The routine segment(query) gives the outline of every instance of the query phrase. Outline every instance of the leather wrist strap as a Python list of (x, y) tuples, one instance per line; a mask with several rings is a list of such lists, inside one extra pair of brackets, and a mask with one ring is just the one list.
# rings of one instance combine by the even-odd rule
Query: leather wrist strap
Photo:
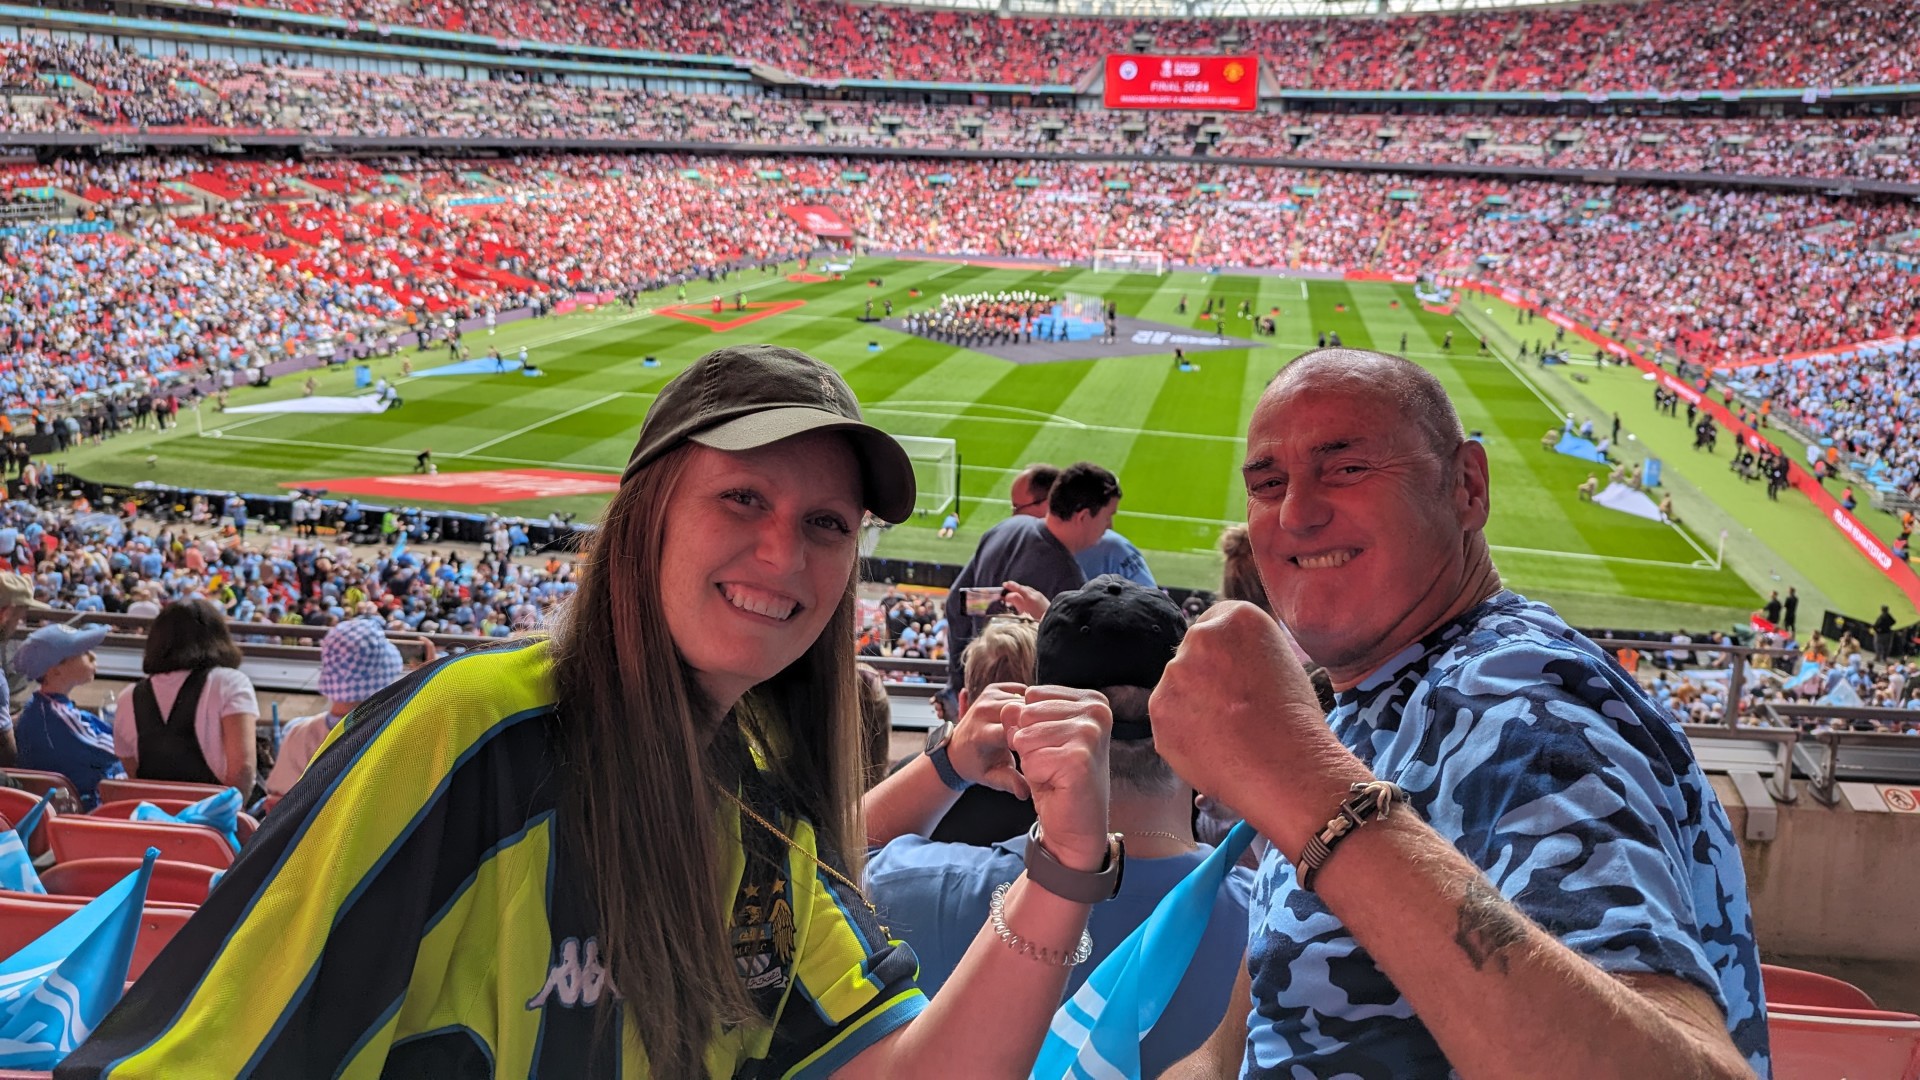
[(1121, 834), (1110, 834), (1108, 855), (1105, 865), (1098, 871), (1080, 871), (1064, 866), (1042, 844), (1040, 824), (1036, 822), (1029, 831), (1025, 859), (1026, 874), (1033, 883), (1061, 898), (1078, 903), (1095, 904), (1111, 899), (1119, 893), (1124, 869), (1124, 844)]
[(1313, 878), (1330, 857), (1334, 847), (1352, 832), (1377, 818), (1388, 818), (1393, 802), (1406, 800), (1406, 791), (1391, 782), (1377, 780), (1370, 782), (1351, 784), (1349, 798), (1336, 807), (1336, 813), (1323, 830), (1309, 841), (1297, 862), (1298, 881), (1301, 888), (1311, 890)]
[(949, 790), (961, 794), (973, 785), (959, 774), (952, 763), (949, 751), (950, 742), (944, 742), (925, 754), (943, 783)]

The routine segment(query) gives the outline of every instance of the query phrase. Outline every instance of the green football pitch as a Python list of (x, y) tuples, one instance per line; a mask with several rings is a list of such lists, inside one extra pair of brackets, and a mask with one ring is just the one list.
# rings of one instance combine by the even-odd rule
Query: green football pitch
[[(419, 449), (430, 448), (441, 472), (538, 468), (617, 475), (655, 390), (697, 356), (722, 345), (769, 341), (801, 348), (841, 368), (875, 423), (895, 434), (954, 439), (962, 461), (959, 536), (941, 540), (934, 516), (892, 530), (880, 541), (880, 556), (961, 563), (982, 531), (1005, 516), (1010, 477), (1028, 462), (1093, 460), (1117, 472), (1126, 494), (1115, 526), (1143, 549), (1162, 584), (1210, 587), (1218, 583), (1217, 538), (1223, 526), (1244, 517), (1244, 492), (1238, 476), (1247, 421), (1261, 388), (1281, 365), (1331, 331), (1349, 345), (1405, 351), (1441, 378), (1469, 428), (1481, 431), (1492, 462), (1495, 508), (1488, 532), (1503, 576), (1519, 591), (1554, 602), (1578, 623), (1611, 626), (1719, 625), (1744, 619), (1768, 584), (1761, 572), (1718, 557), (1718, 538), (1596, 507), (1575, 494), (1591, 465), (1541, 450), (1541, 433), (1581, 402), (1503, 353), (1480, 354), (1466, 323), (1424, 312), (1407, 286), (1235, 275), (1135, 275), (862, 259), (844, 281), (799, 283), (759, 270), (688, 289), (694, 304), (718, 293), (730, 300), (737, 288), (767, 316), (726, 331), (653, 312), (676, 298), (651, 294), (634, 310), (612, 306), (467, 334), (476, 355), (495, 344), (510, 358), (525, 344), (545, 377), (504, 374), (401, 379), (400, 358), (376, 360), (374, 374), (397, 381), (406, 404), (384, 413), (346, 416), (186, 414), (174, 432), (120, 438), (66, 455), (68, 467), (85, 478), (279, 493), (287, 481), (408, 474)], [(1138, 319), (1259, 341), (1255, 348), (1193, 353), (1198, 371), (1174, 372), (1170, 355), (1020, 365), (858, 322), (867, 301), (893, 300), (897, 314), (934, 305), (941, 295), (1016, 289), (1098, 295)], [(462, 507), (533, 516), (560, 509), (591, 519), (604, 495)], [(1231, 313), (1220, 324), (1198, 318), (1209, 297), (1227, 311), (1279, 309), (1277, 336), (1255, 338), (1249, 321)], [(233, 406), (301, 394), (300, 377), (235, 392)], [(320, 394), (354, 393), (350, 371), (321, 374)], [(446, 362), (442, 350), (402, 355), (421, 368)]]

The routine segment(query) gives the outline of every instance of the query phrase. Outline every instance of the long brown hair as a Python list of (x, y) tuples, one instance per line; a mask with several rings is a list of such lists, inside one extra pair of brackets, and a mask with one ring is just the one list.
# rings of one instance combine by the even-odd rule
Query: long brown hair
[(865, 852), (860, 818), (861, 723), (856, 690), (854, 554), (849, 550), (847, 589), (823, 633), (800, 659), (744, 696), (715, 733), (697, 684), (674, 648), (657, 580), (664, 545), (669, 497), (684, 474), (690, 449), (682, 445), (628, 479), (609, 503), (583, 565), (582, 584), (556, 629), (554, 675), (570, 782), (565, 801), (567, 841), (584, 856), (588, 892), (599, 914), (599, 955), (626, 1008), (626, 1022), (658, 1077), (705, 1075), (704, 1053), (719, 1029), (763, 1020), (738, 977), (732, 955), (729, 859), (714, 824), (733, 809), (718, 797), (755, 767), (751, 753), (758, 749), (763, 775), (783, 809), (814, 824), (822, 859), (836, 856), (845, 873), (857, 880)]

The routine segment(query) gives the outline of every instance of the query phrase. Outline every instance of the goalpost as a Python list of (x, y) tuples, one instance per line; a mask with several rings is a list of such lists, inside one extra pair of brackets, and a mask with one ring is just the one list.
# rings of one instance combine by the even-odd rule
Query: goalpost
[(1165, 253), (1157, 251), (1118, 249), (1095, 249), (1092, 268), (1096, 272), (1135, 273), (1150, 273), (1163, 276), (1167, 271)]
[(915, 512), (918, 517), (939, 517), (958, 507), (960, 459), (955, 440), (948, 438), (895, 435), (896, 441), (906, 450), (913, 468), (917, 489)]

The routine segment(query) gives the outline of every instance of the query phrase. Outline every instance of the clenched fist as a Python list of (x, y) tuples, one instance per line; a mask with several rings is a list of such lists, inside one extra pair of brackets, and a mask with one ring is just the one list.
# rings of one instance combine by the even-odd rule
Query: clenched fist
[(970, 783), (985, 785), (1023, 799), (1030, 798), (1029, 786), (1016, 767), (1007, 743), (1008, 730), (1003, 722), (1002, 711), (1008, 704), (1023, 702), (1026, 688), (1018, 682), (993, 683), (982, 691), (978, 699), (969, 702), (966, 712), (955, 726), (949, 745), (949, 758), (956, 772)]
[(1191, 625), (1173, 661), (1168, 665), (1149, 703), (1156, 749), (1182, 779), (1213, 798), (1242, 809), (1257, 828), (1292, 855), (1346, 796), (1350, 783), (1373, 779), (1367, 768), (1335, 739), (1287, 633), (1270, 617), (1252, 604), (1231, 601), (1214, 604)]
[(1028, 687), (1022, 699), (1002, 705), (1000, 719), (1006, 729), (1008, 748), (1019, 756), (1020, 772), (1028, 786), (1047, 850), (1062, 864), (1074, 870), (1098, 871), (1108, 858), (1109, 747), (1112, 718), (1107, 700), (1097, 691), (1051, 686)]

